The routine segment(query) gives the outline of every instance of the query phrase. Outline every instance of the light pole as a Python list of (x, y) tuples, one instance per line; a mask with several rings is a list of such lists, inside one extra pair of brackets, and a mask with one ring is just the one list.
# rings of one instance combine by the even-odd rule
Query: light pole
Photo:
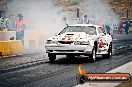
[(128, 7), (126, 10), (126, 15), (128, 21), (129, 18)]
[(125, 0), (125, 14), (128, 21), (128, 11), (127, 0)]
[(131, 0), (129, 4), (130, 6), (129, 5), (130, 9), (130, 18), (132, 18), (132, 0)]
[(128, 21), (130, 14), (131, 2), (130, 0), (126, 0), (125, 6), (126, 8), (126, 17)]

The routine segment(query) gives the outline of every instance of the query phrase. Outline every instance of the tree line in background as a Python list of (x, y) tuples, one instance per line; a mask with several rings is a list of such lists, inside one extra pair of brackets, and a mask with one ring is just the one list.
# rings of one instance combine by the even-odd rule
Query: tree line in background
[(127, 18), (127, 15), (129, 19), (132, 19), (132, 0), (107, 0), (111, 7), (112, 7), (113, 11), (117, 13), (118, 15), (119, 13), (120, 18)]

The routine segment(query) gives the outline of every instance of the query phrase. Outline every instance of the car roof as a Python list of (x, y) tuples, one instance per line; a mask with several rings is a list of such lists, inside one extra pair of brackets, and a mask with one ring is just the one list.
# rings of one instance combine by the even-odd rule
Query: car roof
[(75, 24), (73, 25), (68, 25), (71, 26), (90, 26), (101, 27), (99, 25), (89, 24)]

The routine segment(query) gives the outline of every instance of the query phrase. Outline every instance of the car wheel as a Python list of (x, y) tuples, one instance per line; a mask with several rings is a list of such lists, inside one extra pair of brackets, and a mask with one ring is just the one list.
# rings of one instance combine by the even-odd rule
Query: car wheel
[(75, 55), (69, 54), (68, 55), (67, 53), (66, 58), (75, 58)]
[(112, 54), (112, 45), (111, 43), (108, 50), (108, 54), (104, 54), (103, 57), (103, 58), (108, 59), (110, 59)]
[(96, 52), (95, 48), (93, 48), (92, 52), (93, 53), (89, 55), (90, 62), (92, 62), (93, 63), (96, 59)]
[(54, 62), (56, 58), (56, 55), (54, 54), (48, 54), (48, 55), (50, 62)]

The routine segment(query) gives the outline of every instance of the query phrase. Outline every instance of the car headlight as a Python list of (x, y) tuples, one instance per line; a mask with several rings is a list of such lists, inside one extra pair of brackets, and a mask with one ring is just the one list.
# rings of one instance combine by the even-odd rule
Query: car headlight
[(59, 42), (57, 41), (47, 40), (46, 44), (57, 44)]
[(88, 41), (75, 41), (74, 44), (77, 45), (89, 45), (91, 43)]
[(80, 41), (75, 41), (74, 44), (76, 45), (80, 45)]
[(88, 41), (85, 41), (81, 42), (81, 45), (89, 45), (91, 43)]

